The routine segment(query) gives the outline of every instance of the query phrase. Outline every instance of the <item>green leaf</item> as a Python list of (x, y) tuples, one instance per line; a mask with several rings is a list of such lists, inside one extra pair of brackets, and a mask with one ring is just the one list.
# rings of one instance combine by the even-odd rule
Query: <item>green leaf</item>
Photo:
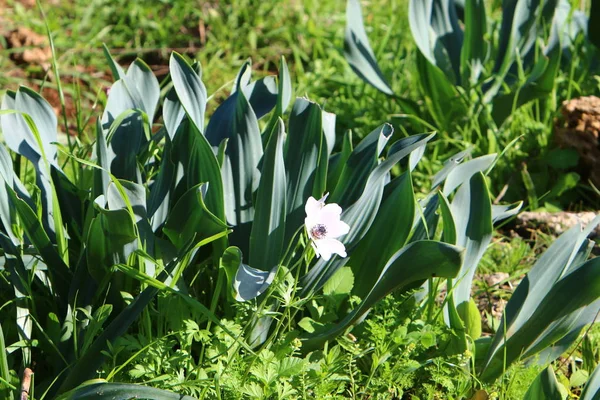
[(173, 52), (170, 57), (169, 68), (174, 87), (178, 98), (186, 113), (195, 126), (200, 132), (204, 131), (204, 118), (207, 100), (207, 94), (206, 89), (200, 77), (179, 53)]
[(256, 201), (256, 209), (250, 237), (250, 264), (255, 268), (265, 271), (270, 270), (279, 264), (283, 249), (285, 232), (286, 212), (286, 174), (283, 155), (284, 138), (285, 134), (283, 121), (280, 119), (276, 127), (277, 131), (271, 138), (267, 146), (263, 159), (263, 166)]
[[(202, 133), (187, 118), (182, 121), (174, 138), (171, 154), (171, 160), (178, 168), (178, 176), (182, 175), (181, 180), (177, 184), (177, 188), (176, 193), (184, 193), (202, 183), (208, 183), (210, 187), (206, 194), (206, 207), (221, 220), (225, 222), (225, 212), (223, 194), (223, 183), (219, 165), (210, 145)], [(177, 196), (174, 196), (172, 202), (177, 202)]]
[(324, 166), (321, 154), (325, 152), (326, 146), (323, 130), (323, 112), (319, 105), (304, 98), (297, 98), (292, 109), (289, 122), (289, 130), (284, 150), (284, 154), (287, 182), (287, 218), (286, 239), (290, 240), (295, 232), (304, 220), (304, 204), (311, 195), (318, 199), (325, 193), (315, 193), (315, 186), (321, 187), (322, 185), (316, 182), (317, 176), (322, 177), (318, 170), (327, 168), (326, 161)]
[(163, 231), (178, 249), (182, 248), (194, 238), (194, 242), (198, 242), (208, 237), (227, 230), (227, 225), (208, 210), (205, 204), (205, 199), (209, 190), (208, 184), (199, 184), (187, 191), (174, 206), (164, 226)]
[(456, 194), (451, 205), (451, 209), (456, 227), (457, 237), (456, 245), (466, 248), (464, 262), (458, 275), (454, 282), (454, 296), (457, 308), (464, 302), (468, 302), (470, 298), (472, 280), (479, 262), (491, 240), (493, 231), (492, 220), (491, 202), (487, 186), (483, 174), (479, 172), (472, 176), (469, 182), (462, 185)]
[(111, 72), (113, 76), (113, 80), (117, 81), (118, 80), (125, 76), (125, 72), (121, 66), (114, 59), (111, 55), (109, 50), (107, 46), (103, 43), (102, 48), (103, 46), (103, 52), (111, 70)]
[(467, 112), (467, 105), (464, 98), (460, 94), (458, 90), (440, 68), (432, 64), (419, 51), (416, 55), (416, 60), (417, 70), (419, 74), (419, 81), (424, 97), (426, 108), (431, 115), (436, 124), (443, 129), (451, 129), (452, 125), (464, 118)]
[(329, 296), (342, 295), (346, 295), (350, 294), (354, 285), (354, 275), (350, 267), (344, 267), (339, 269), (323, 287), (323, 291), (324, 295)]
[(40, 254), (45, 263), (51, 267), (48, 271), (52, 284), (60, 298), (66, 299), (68, 291), (68, 284), (71, 280), (71, 272), (61, 256), (50, 240), (40, 221), (35, 213), (24, 200), (20, 199), (11, 187), (7, 185), (5, 187), (9, 197), (9, 201), (11, 205), (16, 211), (28, 238)]
[(382, 202), (372, 225), (364, 238), (360, 240), (356, 248), (351, 254), (349, 262), (356, 277), (356, 284), (353, 293), (362, 298), (369, 292), (376, 281), (380, 273), (391, 256), (406, 244), (415, 216), (415, 200), (410, 171), (408, 171), (386, 185)]
[[(497, 367), (500, 359), (504, 360), (504, 353), (500, 351), (505, 340), (509, 340), (511, 336), (525, 328), (531, 323), (531, 316), (542, 307), (543, 303), (548, 297), (549, 292), (554, 289), (556, 283), (561, 277), (583, 265), (585, 260), (589, 256), (590, 249), (586, 242), (587, 237), (600, 221), (600, 217), (596, 217), (583, 231), (578, 224), (564, 233), (542, 254), (514, 292), (505, 309), (505, 315), (497, 331), (506, 334), (496, 334), (485, 361), (486, 368), (495, 358)], [(584, 325), (592, 321), (588, 318), (595, 319), (596, 308), (590, 307), (583, 315), (565, 316), (566, 328), (556, 313), (556, 321), (547, 321), (546, 325), (540, 324), (536, 325), (537, 332), (530, 334), (533, 336), (523, 338), (521, 343), (515, 343), (514, 347), (520, 347), (522, 351), (528, 350), (532, 355), (536, 354), (527, 348), (541, 340), (532, 350), (539, 352), (560, 339), (556, 334), (565, 336)], [(482, 374), (488, 374), (491, 381), (502, 372), (498, 369), (491, 371), (484, 369)], [(572, 291), (578, 295), (585, 293), (579, 288)]]
[(299, 358), (291, 357), (287, 357), (280, 361), (278, 367), (278, 375), (281, 377), (291, 377), (296, 375), (301, 374), (304, 369), (305, 364), (305, 360)]
[(481, 320), (481, 316), (478, 308), (473, 299), (471, 299), (468, 301), (460, 303), (457, 307), (457, 311), (460, 317), (464, 324), (466, 333), (468, 335), (474, 340), (478, 339), (481, 335), (482, 331)]
[(573, 387), (580, 387), (584, 385), (588, 380), (589, 376), (588, 372), (582, 369), (576, 369), (578, 370), (574, 371), (569, 379), (570, 386)]
[[(209, 143), (216, 149), (227, 138), (227, 146), (225, 152), (225, 157), (221, 170), (224, 187), (224, 200), (227, 223), (235, 227), (252, 222), (254, 215), (254, 208), (253, 195), (257, 189), (260, 178), (259, 164), (263, 154), (262, 141), (256, 114), (245, 96), (241, 79), (238, 79), (236, 86), (237, 90), (232, 94), (232, 103), (224, 104), (215, 112), (206, 131), (206, 137)], [(243, 242), (236, 241), (244, 250), (248, 247), (247, 243), (242, 243), (248, 238), (239, 236), (237, 228), (234, 232), (234, 236)], [(242, 68), (242, 72), (251, 67), (247, 62)], [(244, 76), (241, 71), (239, 76)]]
[(146, 136), (145, 125), (142, 113), (137, 110), (124, 110), (110, 125), (110, 133), (107, 137), (107, 161), (110, 167), (109, 171), (117, 178), (135, 182), (139, 182), (141, 180), (137, 156), (143, 145), (147, 140)]
[(459, 270), (462, 260), (462, 252), (460, 248), (444, 243), (432, 241), (419, 241), (406, 246), (392, 256), (383, 269), (375, 285), (360, 304), (340, 322), (324, 332), (317, 335), (303, 337), (304, 342), (302, 348), (303, 352), (307, 352), (320, 347), (327, 341), (332, 339), (341, 334), (351, 325), (358, 321), (382, 298), (394, 290), (401, 292), (410, 285), (419, 284), (433, 276), (449, 278), (455, 277)]
[[(495, 79), (492, 85), (491, 84), (487, 90), (484, 97), (484, 103), (490, 103), (494, 98), (505, 82), (506, 77), (518, 57), (524, 59), (528, 59), (535, 47), (537, 32), (537, 25), (540, 2), (539, 0), (509, 0), (504, 2), (502, 9), (502, 21), (499, 36), (499, 41), (495, 64), (494, 68), (492, 72)], [(498, 114), (494, 119), (499, 122), (502, 119)], [(506, 107), (503, 107), (502, 115), (506, 113)]]
[(339, 178), (328, 200), (331, 202), (338, 203), (342, 208), (346, 208), (358, 199), (364, 189), (370, 174), (377, 165), (379, 156), (393, 133), (393, 127), (388, 124), (383, 124), (374, 130), (362, 140), (351, 153), (344, 165)]
[(393, 95), (393, 92), (382, 73), (378, 65), (368, 40), (365, 30), (359, 0), (348, 0), (346, 7), (346, 22), (344, 46), (344, 56), (355, 73), (366, 82), (382, 92), (389, 95)]
[(280, 62), (276, 108), (275, 111), (272, 115), (268, 124), (262, 133), (263, 143), (263, 147), (265, 147), (270, 139), (279, 118), (281, 118), (289, 105), (292, 95), (292, 89), (291, 80), (288, 67), (284, 56), (280, 56)]
[(578, 400), (597, 400), (600, 395), (600, 364), (594, 370), (587, 382)]
[(10, 382), (10, 372), (7, 359), (8, 353), (6, 349), (5, 342), (4, 334), (2, 329), (2, 325), (0, 323), (0, 379), (4, 382), (0, 390), (0, 395), (5, 396), (6, 399), (10, 398), (10, 389), (5, 386), (6, 382)]
[[(561, 329), (554, 329), (551, 335), (545, 334), (542, 342), (538, 343), (540, 334), (557, 321), (595, 302), (600, 296), (600, 276), (597, 272), (600, 267), (600, 259), (592, 259), (565, 276), (543, 292), (544, 295), (536, 309), (528, 316), (527, 323), (517, 327), (515, 323), (507, 325), (506, 335), (498, 335), (504, 340), (498, 345), (495, 340), (488, 355), (487, 362), (480, 376), (483, 381), (490, 382), (500, 375), (505, 367), (518, 359), (531, 345), (535, 345), (538, 349), (546, 347), (554, 343), (568, 332)], [(525, 356), (531, 356), (536, 353), (530, 350)], [(598, 312), (598, 303), (594, 303), (596, 308), (592, 311)]]
[(439, 68), (451, 82), (460, 85), (461, 76), (460, 72), (461, 50), (463, 46), (463, 33), (460, 28), (453, 0), (410, 0), (409, 5), (409, 23), (412, 35), (420, 52), (432, 66)]
[(176, 168), (170, 157), (172, 150), (172, 145), (171, 140), (167, 139), (164, 146), (163, 156), (160, 165), (157, 176), (151, 186), (148, 201), (148, 216), (151, 220), (152, 229), (156, 232), (166, 221), (171, 204), (171, 195), (175, 186), (175, 178)]
[(157, 79), (150, 67), (141, 59), (137, 58), (129, 67), (127, 71), (125, 80), (127, 84), (135, 87), (141, 98), (141, 108), (147, 115), (150, 120), (152, 120), (160, 98), (160, 87)]
[[(53, 109), (47, 101), (36, 92), (28, 88), (21, 86), (17, 92), (7, 91), (2, 102), (1, 110), (15, 110), (17, 113), (7, 114), (0, 114), (0, 125), (3, 132), (11, 132), (4, 135), (5, 144), (17, 154), (22, 154), (36, 166), (40, 157), (51, 165), (59, 168), (57, 161), (57, 148), (53, 143), (57, 142), (57, 119)], [(26, 121), (23, 114), (29, 115), (30, 122)]]
[(133, 384), (111, 383), (99, 379), (95, 379), (84, 383), (84, 384), (58, 397), (57, 400), (81, 400), (85, 399), (112, 400), (125, 400), (133, 398), (140, 398), (156, 400), (195, 400), (195, 398), (186, 395), (182, 395), (156, 388)]
[(557, 380), (552, 366), (549, 366), (539, 374), (532, 383), (526, 393), (523, 399), (526, 400), (562, 400), (567, 398), (568, 393), (564, 387)]
[(443, 194), (448, 197), (453, 191), (464, 183), (469, 181), (472, 177), (474, 175), (480, 172), (485, 174), (488, 169), (492, 166), (497, 157), (495, 153), (478, 157), (458, 165), (449, 172), (444, 183)]
[(486, 60), (487, 47), (484, 38), (487, 33), (487, 26), (484, 0), (466, 0), (464, 18), (464, 40), (461, 52), (461, 59), (460, 68), (462, 75), (462, 82), (468, 82), (473, 86), (477, 84), (480, 75), (483, 70), (483, 65)]
[(253, 268), (245, 264), (240, 263), (233, 282), (233, 290), (235, 299), (242, 302), (253, 299), (261, 295), (270, 285), (272, 283), (278, 268), (278, 264), (269, 271), (263, 271), (259, 269)]

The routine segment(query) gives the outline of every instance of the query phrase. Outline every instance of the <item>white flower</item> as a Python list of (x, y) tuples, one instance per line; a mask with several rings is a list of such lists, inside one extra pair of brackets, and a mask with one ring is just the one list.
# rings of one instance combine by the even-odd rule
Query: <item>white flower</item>
[(333, 254), (337, 254), (342, 257), (347, 257), (344, 244), (335, 239), (349, 232), (349, 225), (339, 220), (343, 209), (337, 204), (333, 203), (325, 205), (325, 200), (328, 194), (327, 193), (324, 197), (317, 201), (314, 197), (310, 197), (307, 201), (305, 208), (306, 215), (305, 222), (306, 229), (317, 257), (322, 256), (325, 261), (329, 260)]

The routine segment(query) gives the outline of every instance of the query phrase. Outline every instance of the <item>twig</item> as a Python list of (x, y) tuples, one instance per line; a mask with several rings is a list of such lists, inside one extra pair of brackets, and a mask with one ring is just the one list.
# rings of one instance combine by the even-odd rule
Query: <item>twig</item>
[(21, 385), (21, 394), (20, 399), (23, 400), (28, 400), (29, 396), (31, 381), (31, 377), (33, 373), (31, 369), (29, 368), (25, 368)]

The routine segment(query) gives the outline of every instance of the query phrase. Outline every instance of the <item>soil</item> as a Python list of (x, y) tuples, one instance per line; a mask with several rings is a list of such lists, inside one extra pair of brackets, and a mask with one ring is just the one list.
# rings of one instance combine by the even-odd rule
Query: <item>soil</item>
[(593, 96), (588, 96), (570, 100), (563, 103), (561, 111), (563, 117), (555, 122), (555, 140), (560, 147), (567, 148), (573, 148), (579, 153), (580, 159), (578, 170), (583, 177), (591, 180), (596, 187), (600, 187), (600, 98)]

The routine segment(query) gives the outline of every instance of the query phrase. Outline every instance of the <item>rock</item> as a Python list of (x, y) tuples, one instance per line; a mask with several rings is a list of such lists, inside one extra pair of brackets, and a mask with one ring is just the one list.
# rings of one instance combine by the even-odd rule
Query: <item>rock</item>
[[(593, 212), (559, 212), (555, 213), (545, 212), (522, 212), (516, 218), (515, 225), (515, 229), (523, 238), (527, 235), (521, 233), (533, 230), (541, 230), (554, 236), (558, 236), (570, 228), (579, 223), (585, 226), (591, 222), (596, 217), (597, 213)], [(598, 225), (591, 233), (590, 237), (600, 237), (600, 228)]]
[(574, 99), (564, 102), (561, 110), (563, 118), (556, 121), (555, 126), (555, 141), (561, 147), (574, 149), (580, 154), (579, 170), (584, 178), (590, 179), (595, 186), (600, 187), (600, 148), (599, 144), (600, 132), (600, 98), (593, 96), (588, 96)]

